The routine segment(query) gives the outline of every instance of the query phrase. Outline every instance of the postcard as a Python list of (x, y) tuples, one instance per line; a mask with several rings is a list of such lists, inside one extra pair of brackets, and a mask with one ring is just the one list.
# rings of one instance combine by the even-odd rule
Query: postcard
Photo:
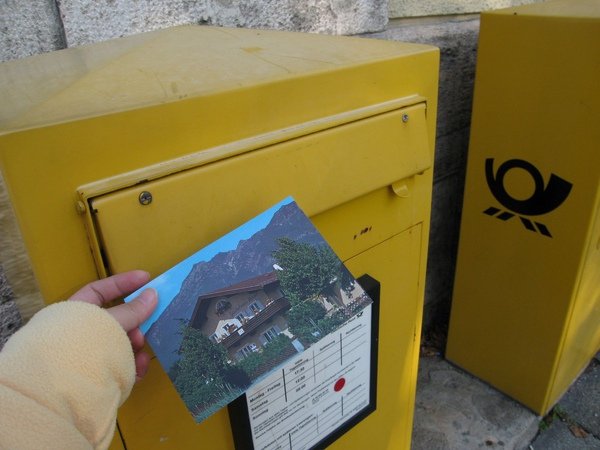
[(241, 226), (185, 259), (125, 299), (131, 302), (144, 288), (153, 287), (158, 291), (159, 305), (154, 313), (140, 328), (194, 419), (199, 423), (237, 398), (324, 338), (340, 329), (371, 303), (370, 299), (292, 198), (286, 198)]

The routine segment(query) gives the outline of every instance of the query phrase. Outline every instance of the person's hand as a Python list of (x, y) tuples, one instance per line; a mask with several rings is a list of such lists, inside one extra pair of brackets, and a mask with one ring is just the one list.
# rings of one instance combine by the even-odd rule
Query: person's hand
[[(146, 373), (150, 359), (149, 355), (142, 351), (144, 343), (144, 336), (139, 327), (152, 313), (157, 305), (157, 292), (153, 289), (147, 289), (136, 298), (130, 302), (108, 308), (107, 312), (112, 315), (127, 333), (131, 343), (135, 358), (136, 374), (136, 379), (140, 380)], [(119, 274), (90, 283), (71, 296), (69, 300), (74, 301), (80, 301), (102, 306), (117, 298), (122, 297), (134, 291), (149, 281), (150, 275), (146, 272), (137, 270)]]

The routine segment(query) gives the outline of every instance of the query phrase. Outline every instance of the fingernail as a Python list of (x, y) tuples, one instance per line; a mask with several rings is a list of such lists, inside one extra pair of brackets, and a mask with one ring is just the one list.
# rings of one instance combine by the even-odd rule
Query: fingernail
[[(145, 290), (144, 290), (140, 296), (140, 301), (145, 304), (148, 305), (152, 304), (155, 297), (158, 301), (158, 294), (155, 288), (149, 288)], [(153, 293), (154, 295), (151, 294)]]

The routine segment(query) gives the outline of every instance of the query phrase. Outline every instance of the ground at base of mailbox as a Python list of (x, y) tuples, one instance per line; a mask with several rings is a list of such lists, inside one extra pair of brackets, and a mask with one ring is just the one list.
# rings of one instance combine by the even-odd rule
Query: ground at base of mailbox
[(519, 450), (600, 449), (600, 352), (591, 362), (548, 415), (541, 417), (479, 380), (429, 351), (420, 360), (412, 441), (412, 450), (514, 449)]

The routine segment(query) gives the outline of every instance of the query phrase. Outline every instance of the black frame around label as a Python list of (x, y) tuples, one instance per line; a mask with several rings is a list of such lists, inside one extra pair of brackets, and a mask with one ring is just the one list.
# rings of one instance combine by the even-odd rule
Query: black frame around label
[[(358, 283), (374, 302), (370, 305), (372, 309), (371, 326), (371, 344), (369, 404), (312, 447), (310, 449), (324, 449), (369, 415), (376, 410), (377, 388), (377, 374), (379, 327), (380, 293), (380, 283), (369, 275), (365, 274), (357, 279)], [(228, 405), (230, 422), (236, 450), (255, 450), (251, 429), (246, 395), (243, 395)]]

